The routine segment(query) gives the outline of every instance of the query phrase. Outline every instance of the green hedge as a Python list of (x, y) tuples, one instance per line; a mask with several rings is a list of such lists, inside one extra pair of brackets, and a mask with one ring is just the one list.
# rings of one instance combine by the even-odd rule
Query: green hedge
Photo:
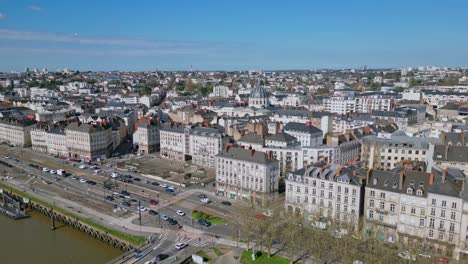
[(201, 218), (202, 218), (213, 224), (218, 224), (225, 223), (225, 221), (223, 218), (215, 216), (213, 216), (201, 211), (194, 210), (192, 213), (192, 218), (197, 221)]
[(275, 255), (268, 258), (268, 254), (264, 252), (256, 251), (255, 250), (256, 258), (254, 262), (252, 259), (252, 250), (244, 250), (242, 253), (241, 260), (240, 264), (289, 264), (290, 262), (288, 259), (280, 256)]
[(24, 192), (18, 190), (10, 186), (0, 183), (0, 188), (1, 188), (7, 191), (11, 191), (16, 194), (25, 198), (27, 198), (34, 202), (42, 205), (49, 208), (53, 208), (56, 211), (75, 219), (77, 219), (81, 222), (107, 233), (126, 241), (136, 246), (142, 245), (146, 242), (146, 238), (144, 236), (140, 236), (132, 235), (113, 229), (107, 227), (88, 219), (78, 216), (71, 212), (63, 209), (54, 205), (52, 205), (46, 202), (31, 196)]

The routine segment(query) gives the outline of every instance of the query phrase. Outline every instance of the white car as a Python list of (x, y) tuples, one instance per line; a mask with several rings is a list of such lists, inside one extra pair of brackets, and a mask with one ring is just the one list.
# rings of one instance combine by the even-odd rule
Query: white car
[(183, 211), (179, 210), (177, 210), (176, 214), (177, 212), (177, 215), (181, 216), (185, 216), (185, 213)]
[(200, 201), (203, 203), (207, 204), (208, 202), (209, 204), (209, 199), (207, 198), (202, 198)]
[(167, 189), (171, 189), (169, 190), (175, 191), (177, 188), (173, 186), (168, 186)]
[(80, 165), (79, 168), (81, 169), (85, 169), (87, 167), (84, 165)]
[(48, 168), (44, 167), (43, 170), (43, 172), (49, 172), (50, 170)]
[(112, 172), (111, 175), (112, 178), (116, 178), (120, 175), (118, 173), (114, 172)]
[(78, 181), (80, 181), (80, 183), (86, 183), (87, 181), (88, 180), (82, 178)]
[(169, 219), (169, 217), (165, 215), (160, 215), (160, 218), (165, 221)]
[(137, 207), (138, 210), (142, 212), (144, 212), (148, 210), (148, 208), (141, 206)]
[(99, 169), (97, 169), (93, 171), (95, 172), (93, 173), (97, 174), (101, 173), (101, 170)]
[(178, 249), (179, 250), (184, 248), (188, 246), (186, 243), (180, 243), (176, 244), (176, 249)]
[(166, 184), (160, 184), (160, 187), (162, 188), (166, 188), (169, 186)]
[(49, 173), (51, 174), (55, 174), (58, 172), (55, 170), (50, 170)]
[(416, 261), (416, 256), (413, 255), (412, 257), (408, 251), (402, 251), (404, 252), (400, 252), (398, 253), (398, 257), (399, 257), (405, 260), (409, 260)]

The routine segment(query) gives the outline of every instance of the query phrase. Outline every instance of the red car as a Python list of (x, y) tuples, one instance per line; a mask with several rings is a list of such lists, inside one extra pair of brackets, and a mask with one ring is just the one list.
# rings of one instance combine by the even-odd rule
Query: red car
[(158, 203), (158, 202), (154, 200), (150, 200), (149, 203), (152, 205), (157, 205)]
[(444, 257), (434, 257), (433, 260), (434, 262), (443, 263), (449, 263), (449, 259)]

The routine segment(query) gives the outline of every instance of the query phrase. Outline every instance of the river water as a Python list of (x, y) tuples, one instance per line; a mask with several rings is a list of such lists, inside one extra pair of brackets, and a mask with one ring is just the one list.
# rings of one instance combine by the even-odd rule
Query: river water
[(28, 263), (45, 264), (98, 264), (105, 263), (122, 254), (122, 252), (79, 231), (73, 229), (67, 226), (62, 226), (61, 223), (57, 223), (58, 229), (52, 231), (50, 228), (50, 218), (34, 212), (29, 212), (30, 218), (18, 220), (13, 220), (0, 214), (0, 264), (24, 264)]

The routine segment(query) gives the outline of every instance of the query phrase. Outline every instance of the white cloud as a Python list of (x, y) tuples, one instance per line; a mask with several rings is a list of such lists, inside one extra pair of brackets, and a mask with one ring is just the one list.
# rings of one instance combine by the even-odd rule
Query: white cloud
[(0, 20), (2, 20), (6, 18), (6, 16), (2, 13), (0, 11)]
[[(209, 54), (216, 53), (215, 51), (223, 50), (227, 48), (224, 44), (215, 42), (168, 41), (162, 41), (139, 38), (127, 38), (95, 37), (83, 36), (77, 33), (67, 34), (58, 34), (39, 32), (13, 30), (0, 28), (0, 40), (21, 42), (23, 47), (18, 48), (25, 52), (42, 53), (50, 53), (54, 52), (61, 53), (76, 53), (98, 55), (144, 56), (154, 56), (184, 54)], [(50, 49), (51, 44), (56, 46), (59, 45), (61, 49)]]
[(36, 41), (45, 41), (54, 42), (71, 43), (89, 45), (125, 46), (132, 47), (148, 48), (165, 47), (190, 47), (203, 45), (199, 42), (179, 41), (159, 41), (133, 38), (91, 37), (80, 36), (78, 33), (68, 34), (59, 34), (25, 31), (21, 31), (5, 29), (0, 29), (0, 39), (7, 40)]
[(28, 6), (28, 10), (29, 9), (33, 11), (40, 12), (44, 10), (42, 7), (33, 5), (29, 5), (31, 6)]

